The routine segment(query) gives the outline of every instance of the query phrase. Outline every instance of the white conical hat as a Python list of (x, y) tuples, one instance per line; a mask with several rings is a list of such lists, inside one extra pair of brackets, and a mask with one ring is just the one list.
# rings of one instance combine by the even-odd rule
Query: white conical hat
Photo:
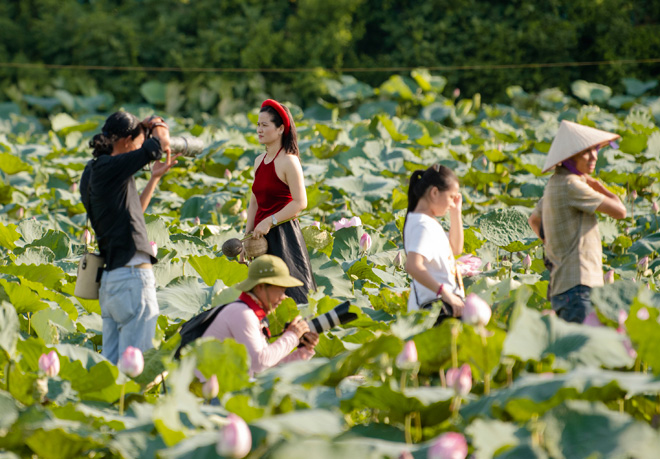
[(559, 163), (571, 157), (576, 154), (592, 147), (605, 144), (620, 137), (619, 135), (575, 123), (569, 121), (563, 120), (552, 143), (542, 172), (546, 172), (554, 167)]

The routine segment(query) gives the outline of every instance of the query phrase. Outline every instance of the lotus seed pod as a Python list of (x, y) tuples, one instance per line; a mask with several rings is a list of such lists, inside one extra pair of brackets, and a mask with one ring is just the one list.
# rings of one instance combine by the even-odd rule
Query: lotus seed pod
[(226, 241), (222, 246), (222, 251), (225, 256), (229, 258), (233, 258), (238, 256), (243, 250), (243, 245), (241, 241), (237, 238), (233, 238)]

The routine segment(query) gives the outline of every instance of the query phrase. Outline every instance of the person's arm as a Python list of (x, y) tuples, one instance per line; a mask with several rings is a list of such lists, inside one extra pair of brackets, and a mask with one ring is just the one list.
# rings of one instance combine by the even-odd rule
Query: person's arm
[[(254, 226), (255, 217), (258, 209), (258, 204), (254, 193), (251, 194), (247, 209), (247, 218), (245, 232), (246, 235), (254, 230)], [(265, 153), (258, 155), (255, 161), (253, 169), (256, 178), (256, 172), (264, 157), (265, 157)]]
[(539, 238), (541, 238), (541, 216), (536, 213), (532, 213), (529, 218), (528, 222), (533, 231), (536, 233)]
[[(435, 292), (439, 291), (442, 284), (433, 278), (427, 269), (425, 263), (425, 257), (417, 252), (408, 252), (405, 268), (409, 275), (415, 280), (430, 290)], [(442, 288), (441, 299), (452, 306), (455, 317), (462, 315), (462, 310), (464, 305), (463, 301), (446, 286)]]
[(625, 207), (618, 196), (611, 192), (596, 179), (590, 176), (586, 176), (586, 183), (595, 191), (605, 196), (605, 198), (602, 202), (596, 209), (596, 211), (603, 213), (617, 219), (621, 219), (625, 218), (627, 212)]
[(255, 373), (260, 372), (277, 364), (297, 347), (300, 338), (295, 331), (288, 329), (273, 344), (268, 344), (262, 332), (259, 321), (253, 311), (246, 307), (233, 307), (219, 314), (216, 320), (226, 320), (231, 330), (232, 336), (238, 343), (245, 345), (251, 360), (251, 370)]
[(459, 193), (454, 199), (454, 207), (451, 207), (449, 211), (450, 215), (450, 222), (449, 240), (452, 251), (455, 256), (458, 256), (462, 254), (464, 246), (464, 233), (462, 219), (462, 195)]
[[(293, 199), (279, 211), (274, 214), (275, 218), (279, 222), (295, 217), (303, 210), (307, 207), (307, 199), (302, 168), (299, 160), (297, 156), (287, 154), (283, 157), (282, 166), (282, 170), (284, 177), (284, 181), (289, 187)], [(272, 226), (272, 218), (266, 218), (255, 227), (254, 234), (258, 237), (267, 234)]]
[(178, 162), (177, 159), (182, 154), (176, 154), (173, 158), (169, 149), (168, 148), (165, 162), (159, 161), (153, 163), (151, 176), (148, 182), (140, 196), (140, 200), (143, 212), (145, 212), (153, 195), (153, 193), (163, 175), (173, 167)]

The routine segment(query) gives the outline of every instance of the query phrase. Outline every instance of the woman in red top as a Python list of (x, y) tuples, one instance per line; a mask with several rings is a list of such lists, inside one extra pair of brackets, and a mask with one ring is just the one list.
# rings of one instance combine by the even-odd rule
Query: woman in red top
[[(286, 107), (273, 100), (269, 99), (262, 104), (257, 125), (258, 142), (266, 146), (266, 152), (258, 156), (254, 164), (255, 176), (248, 211), (246, 233), (253, 232), (254, 237), (266, 237), (268, 244), (268, 254), (275, 255), (284, 260), (293, 276), (301, 280), (305, 285), (287, 289), (285, 293), (299, 303), (308, 303), (307, 295), (310, 290), (315, 290), (316, 286), (305, 242), (296, 217), (307, 205), (307, 200), (303, 174), (299, 156), (296, 131), (292, 116)], [(286, 223), (277, 224), (289, 219)]]

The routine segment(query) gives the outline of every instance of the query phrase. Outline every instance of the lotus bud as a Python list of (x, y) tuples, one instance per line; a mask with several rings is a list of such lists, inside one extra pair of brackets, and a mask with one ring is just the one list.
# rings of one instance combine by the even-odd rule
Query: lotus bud
[(614, 283), (614, 270), (610, 270), (606, 272), (604, 276), (604, 283), (606, 284), (610, 284)]
[(615, 141), (610, 141), (609, 144), (612, 149), (619, 149), (619, 146), (617, 142)]
[(361, 226), (362, 224), (360, 217), (356, 216), (353, 216), (349, 221), (349, 225), (347, 226), (353, 226), (358, 227), (356, 226)]
[(525, 270), (529, 269), (530, 268), (532, 264), (532, 260), (529, 254), (526, 254), (526, 255), (522, 261), (522, 265)]
[(371, 238), (368, 233), (365, 232), (361, 237), (359, 243), (360, 250), (365, 253), (368, 252), (372, 244), (372, 242)]
[(70, 191), (73, 193), (76, 193), (78, 188), (78, 186), (77, 182), (73, 182), (70, 187)]
[(248, 216), (247, 212), (248, 211), (244, 209), (239, 213), (239, 217), (242, 221), (246, 221)]
[(402, 258), (402, 252), (400, 251), (398, 251), (393, 261), (393, 265), (397, 268), (398, 268), (402, 267), (403, 263)]
[(399, 459), (414, 459), (414, 456), (408, 451), (404, 451), (399, 455)]
[(487, 167), (488, 163), (488, 159), (484, 156), (482, 158), (482, 165), (484, 168)]
[(492, 265), (491, 262), (487, 262), (485, 266), (484, 267), (483, 271), (486, 272), (484, 271), (489, 271), (492, 269)]
[(645, 307), (643, 307), (638, 310), (636, 315), (638, 319), (644, 321), (649, 319), (650, 318), (650, 314), (647, 308)]
[(464, 364), (459, 368), (452, 368), (447, 371), (446, 378), (447, 385), (452, 388), (453, 388), (457, 395), (464, 397), (470, 392), (472, 385), (472, 378), (471, 369), (468, 364)]
[(453, 91), (452, 95), (454, 99), (458, 98), (460, 95), (460, 90), (459, 88), (455, 88)]
[(199, 217), (197, 215), (194, 219), (194, 225), (200, 225), (201, 221)]
[(224, 173), (224, 177), (228, 180), (230, 180), (232, 178), (232, 174), (230, 170), (229, 169), (225, 169)]
[(619, 329), (621, 329), (621, 330), (625, 328), (625, 323), (628, 317), (628, 313), (624, 310), (620, 310), (618, 315), (618, 319)]
[(649, 265), (649, 259), (648, 255), (646, 256), (645, 256), (638, 262), (637, 267), (639, 271), (643, 271), (642, 272), (647, 270)]
[(633, 201), (637, 199), (638, 195), (636, 190), (633, 190), (631, 194), (631, 198)]
[(410, 340), (405, 343), (403, 350), (399, 354), (396, 359), (396, 363), (397, 367), (402, 368), (406, 368), (410, 366), (418, 361), (418, 356), (415, 344), (413, 340)]
[(150, 243), (154, 257), (156, 257), (158, 252), (158, 248), (156, 242), (152, 241), (150, 241)]
[(17, 216), (19, 220), (22, 219), (23, 219), (25, 211), (24, 208), (20, 207), (19, 207), (17, 211)]
[(603, 325), (595, 311), (591, 311), (585, 318), (582, 323), (583, 325), (587, 325), (593, 327), (602, 327)]
[(144, 368), (144, 360), (142, 352), (137, 348), (130, 346), (128, 346), (122, 354), (118, 363), (118, 368), (124, 373), (133, 378), (134, 378), (141, 374)]
[(210, 400), (218, 396), (219, 390), (219, 385), (217, 377), (214, 373), (202, 386), (202, 392), (203, 396), (206, 400)]
[(252, 439), (250, 429), (243, 419), (232, 413), (227, 418), (228, 422), (221, 431), (216, 446), (216, 452), (221, 456), (229, 457), (239, 459), (248, 455), (251, 449), (252, 443)]
[(44, 372), (48, 377), (54, 377), (59, 373), (60, 369), (60, 363), (58, 354), (52, 349), (49, 353), (45, 353), (41, 355), (38, 362), (40, 370)]
[(500, 152), (502, 152), (503, 148), (503, 145), (500, 143), (498, 143), (497, 146), (497, 150)]
[(657, 201), (654, 201), (652, 205), (652, 209), (654, 213), (654, 214), (658, 214), (659, 210), (660, 210)]
[(313, 221), (310, 226), (313, 226), (319, 229), (320, 229), (320, 222), (316, 221)]
[(492, 312), (490, 306), (482, 299), (478, 295), (471, 293), (466, 298), (462, 316), (463, 322), (473, 325), (487, 325), (490, 319)]
[(427, 459), (466, 459), (468, 452), (468, 447), (466, 439), (462, 434), (454, 432), (449, 432), (440, 436), (434, 440), (432, 445), (427, 452)]
[(87, 229), (85, 229), (82, 234), (82, 240), (85, 245), (89, 245), (91, 242), (91, 234), (89, 230)]

